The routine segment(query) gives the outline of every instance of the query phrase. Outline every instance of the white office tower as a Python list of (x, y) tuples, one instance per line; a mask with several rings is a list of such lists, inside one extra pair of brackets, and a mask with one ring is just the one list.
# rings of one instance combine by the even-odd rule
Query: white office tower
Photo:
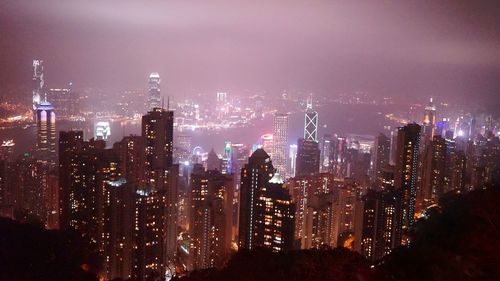
[(155, 108), (160, 108), (161, 106), (160, 82), (160, 77), (158, 73), (154, 72), (150, 74), (148, 82), (149, 97), (148, 98), (148, 110), (151, 111)]
[(288, 114), (276, 113), (273, 120), (273, 140), (272, 159), (274, 166), (282, 177), (286, 179), (287, 171), (287, 156), (288, 134)]

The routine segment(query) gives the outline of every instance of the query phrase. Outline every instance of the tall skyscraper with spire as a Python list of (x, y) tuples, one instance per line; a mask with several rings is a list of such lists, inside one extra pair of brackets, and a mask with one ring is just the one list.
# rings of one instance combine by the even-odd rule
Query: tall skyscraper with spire
[(56, 117), (53, 106), (45, 100), (37, 105), (36, 111), (37, 129), (37, 139), (36, 146), (38, 159), (42, 161), (47, 162), (51, 168), (55, 168), (56, 158)]
[(163, 105), (161, 105), (160, 83), (160, 75), (156, 72), (154, 72), (150, 74), (148, 82), (148, 88), (149, 92), (148, 101), (148, 110), (152, 110), (155, 108), (159, 108)]
[(33, 75), (32, 79), (33, 83), (32, 96), (32, 102), (33, 110), (36, 111), (38, 106), (41, 102), (44, 95), (44, 87), (43, 66), (43, 62), (44, 61), (35, 59), (34, 61), (33, 59)]
[(307, 101), (307, 106), (305, 114), (304, 133), (304, 138), (300, 138), (297, 142), (297, 151), (295, 176), (311, 175), (319, 172), (320, 168), (320, 152), (317, 134), (318, 134), (318, 114), (312, 107), (312, 97), (310, 96)]
[(287, 164), (287, 156), (288, 134), (288, 114), (284, 113), (275, 113), (273, 121), (273, 140), (272, 159), (275, 167), (283, 178), (286, 178)]
[(318, 142), (318, 136), (317, 138), (318, 130), (318, 114), (312, 107), (312, 97), (309, 97), (307, 101), (307, 106), (305, 115), (304, 132), (304, 139), (313, 141)]

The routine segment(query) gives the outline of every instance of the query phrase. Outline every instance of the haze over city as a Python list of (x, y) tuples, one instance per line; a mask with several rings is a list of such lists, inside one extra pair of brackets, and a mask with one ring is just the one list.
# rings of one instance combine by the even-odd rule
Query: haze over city
[(0, 84), (10, 87), (28, 84), (29, 68), (29, 57), (45, 58), (46, 77), (53, 86), (74, 82), (75, 87), (96, 87), (116, 89), (143, 89), (148, 72), (158, 71), (164, 79), (163, 91), (168, 95), (176, 97), (202, 90), (213, 91), (241, 91), (246, 89), (267, 91), (298, 90), (326, 95), (335, 95), (342, 92), (363, 91), (379, 95), (411, 97), (418, 96), (453, 99), (459, 102), (475, 102), (484, 105), (491, 104), (492, 98), (498, 105), (500, 33), (498, 29), (500, 5), (494, 1), (399, 1), (390, 3), (374, 1), (293, 1), (149, 1), (145, 3), (130, 1), (2, 1), (0, 11), (1, 47)]
[(500, 273), (500, 61), (500, 7), (499, 1), (280, 1), (52, 1), (0, 1), (0, 280), (155, 281), (302, 281), (497, 280)]

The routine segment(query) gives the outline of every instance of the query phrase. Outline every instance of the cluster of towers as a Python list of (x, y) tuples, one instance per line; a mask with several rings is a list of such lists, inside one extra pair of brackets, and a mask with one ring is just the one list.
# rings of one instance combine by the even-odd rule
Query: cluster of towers
[(140, 136), (129, 136), (114, 144), (112, 148), (107, 149), (104, 140), (93, 140), (85, 141), (81, 131), (60, 132), (59, 141), (59, 201), (60, 229), (76, 229), (96, 243), (105, 257), (105, 277), (110, 279), (118, 277), (133, 277), (141, 279), (154, 273), (165, 274), (173, 264), (176, 254), (177, 224), (177, 193), (179, 166), (172, 162), (173, 128), (173, 112), (159, 108), (155, 108), (142, 117), (142, 132)]
[[(465, 138), (442, 128), (436, 120), (436, 108), (432, 100), (426, 107), (422, 124), (409, 123), (392, 132), (390, 137), (381, 134), (373, 140), (325, 134), (322, 139), (318, 141), (318, 113), (312, 109), (312, 103), (308, 100), (305, 114), (304, 137), (298, 140), (297, 145), (290, 146), (287, 175), (285, 182), (295, 208), (294, 248), (347, 247), (357, 251), (372, 260), (380, 259), (395, 247), (410, 243), (409, 233), (416, 220), (425, 215), (426, 211), (439, 203), (439, 199), (448, 192), (461, 193), (487, 186), (500, 177), (500, 141), (491, 131), (475, 134), (473, 138)], [(274, 127), (280, 127), (284, 122), (276, 114)], [(271, 159), (276, 162), (274, 149)], [(275, 135), (281, 138), (275, 128)], [(275, 143), (273, 147), (281, 147)]]
[[(163, 108), (160, 92), (160, 76), (154, 72), (149, 77), (148, 112), (142, 116), (141, 134), (128, 136), (108, 148), (104, 139), (85, 139), (82, 131), (61, 131), (56, 141), (54, 106), (41, 98), (43, 91), (43, 63), (37, 60), (34, 66), (33, 103), (37, 125), (37, 153), (24, 155), (19, 161), (9, 162), (4, 160), (8, 145), (0, 151), (0, 209), (5, 216), (5, 201), (25, 209), (24, 220), (34, 215), (50, 229), (74, 229), (95, 244), (104, 257), (104, 279), (135, 278), (142, 280), (154, 276), (168, 276), (179, 272), (223, 266), (234, 251), (241, 249), (267, 248), (276, 252), (298, 249), (345, 247), (358, 251), (371, 260), (378, 260), (396, 247), (410, 243), (408, 234), (415, 222), (447, 192), (465, 192), (483, 187), (500, 178), (500, 140), (489, 131), (465, 139), (437, 127), (436, 108), (432, 102), (426, 107), (423, 124), (410, 123), (400, 127), (389, 137), (381, 134), (371, 143), (364, 140), (326, 134), (318, 140), (318, 112), (313, 109), (312, 100), (308, 98), (304, 119), (304, 134), (295, 145), (288, 146), (288, 114), (276, 113), (273, 119), (273, 133), (252, 153), (241, 144), (226, 142), (222, 159), (212, 150), (204, 161), (196, 147), (191, 155), (191, 139), (181, 135), (176, 137), (179, 158), (174, 157), (174, 112)], [(217, 93), (219, 108), (225, 103), (226, 93)], [(6, 186), (17, 186), (15, 192), (6, 192)]]

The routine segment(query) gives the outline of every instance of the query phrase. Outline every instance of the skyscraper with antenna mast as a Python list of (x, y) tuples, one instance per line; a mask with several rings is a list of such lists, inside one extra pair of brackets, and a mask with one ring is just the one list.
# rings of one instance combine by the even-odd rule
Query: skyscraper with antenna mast
[(32, 79), (33, 83), (32, 96), (32, 103), (33, 109), (35, 112), (38, 106), (42, 101), (43, 96), (44, 98), (44, 89), (43, 60), (34, 59), (32, 64), (33, 68), (33, 75)]
[(318, 136), (317, 138), (318, 130), (318, 113), (312, 107), (312, 96), (311, 94), (307, 100), (307, 105), (305, 114), (304, 133), (304, 139), (313, 141), (318, 142)]

